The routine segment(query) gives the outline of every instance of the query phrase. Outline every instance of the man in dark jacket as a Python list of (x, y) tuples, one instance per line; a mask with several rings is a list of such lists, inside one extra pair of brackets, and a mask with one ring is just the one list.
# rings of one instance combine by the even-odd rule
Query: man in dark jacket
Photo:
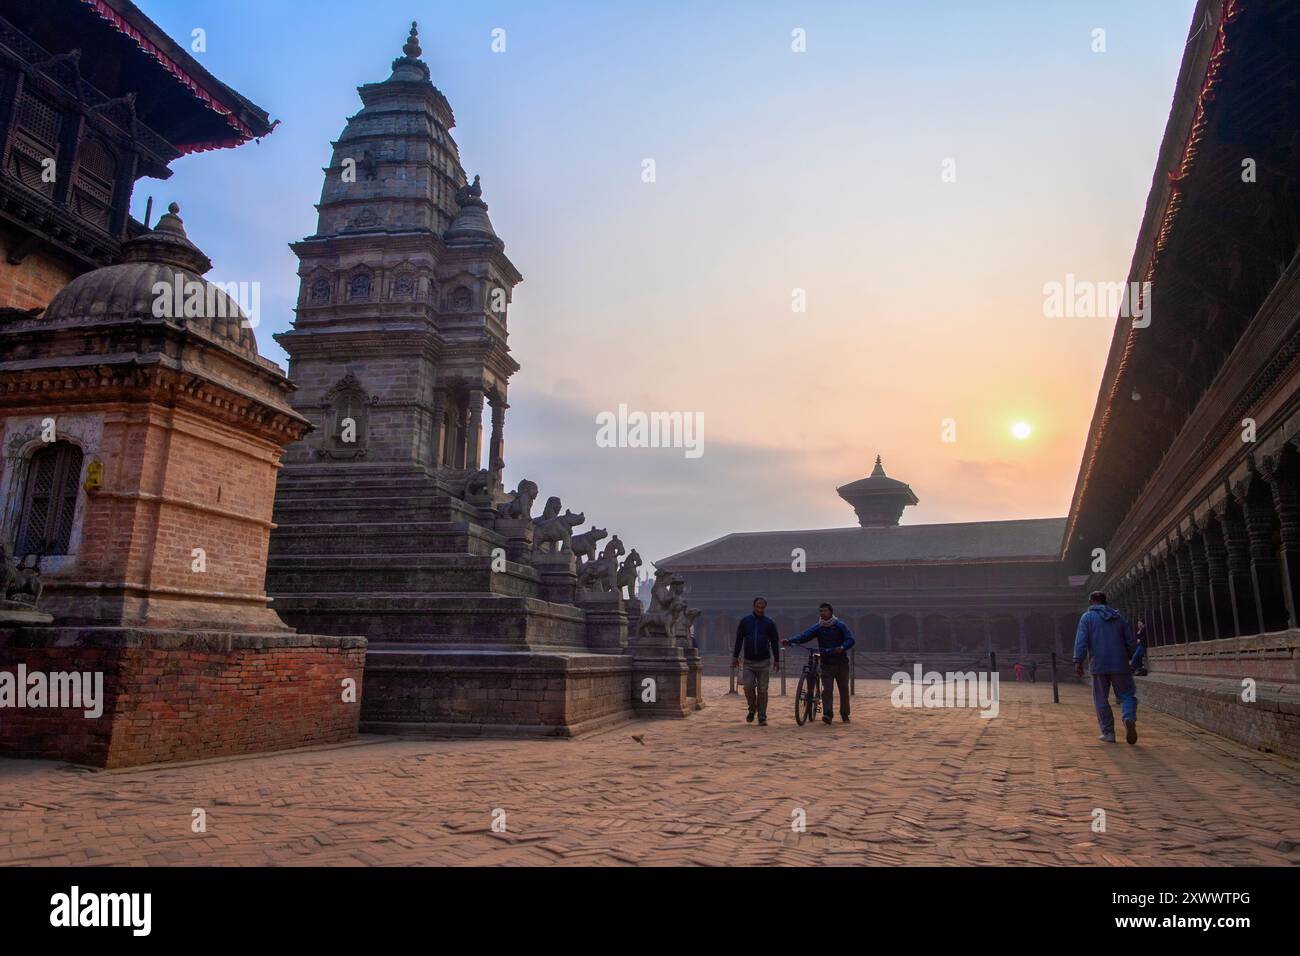
[(752, 613), (741, 620), (738, 625), (732, 663), (732, 668), (740, 666), (743, 652), (744, 669), (741, 676), (748, 707), (747, 722), (753, 722), (757, 710), (759, 724), (765, 726), (767, 721), (768, 686), (771, 667), (780, 665), (780, 639), (774, 622), (765, 616), (766, 602), (762, 597), (754, 599)]
[(849, 686), (850, 668), (847, 651), (854, 645), (855, 640), (848, 627), (834, 616), (833, 607), (827, 603), (819, 605), (819, 621), (808, 629), (785, 643), (790, 644), (802, 644), (816, 637), (821, 655), (823, 721), (828, 724), (833, 723), (833, 689), (838, 685), (842, 722), (850, 722)]
[(1136, 647), (1132, 629), (1120, 613), (1107, 605), (1105, 592), (1095, 591), (1090, 595), (1090, 605), (1079, 621), (1073, 655), (1077, 675), (1083, 676), (1083, 663), (1086, 656), (1090, 656), (1094, 703), (1101, 732), (1099, 739), (1106, 742), (1115, 742), (1114, 716), (1109, 701), (1109, 693), (1112, 686), (1120, 703), (1128, 744), (1136, 744), (1136, 687), (1130, 666)]

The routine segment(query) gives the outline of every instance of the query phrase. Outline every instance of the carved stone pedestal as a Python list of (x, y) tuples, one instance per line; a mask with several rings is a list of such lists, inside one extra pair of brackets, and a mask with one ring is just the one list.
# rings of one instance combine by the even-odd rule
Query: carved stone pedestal
[(53, 616), (36, 609), (35, 605), (13, 600), (0, 600), (0, 627), (48, 624), (53, 621)]
[(588, 649), (597, 653), (624, 654), (628, 639), (628, 626), (621, 596), (617, 591), (603, 592), (579, 590), (576, 605), (587, 614), (586, 641)]
[(565, 604), (574, 604), (576, 597), (576, 562), (571, 552), (533, 552), (532, 565), (541, 575), (540, 597), (546, 601)]
[(526, 564), (531, 562), (533, 550), (533, 523), (531, 518), (509, 518), (497, 516), (493, 520), (494, 530), (506, 539), (507, 560)]

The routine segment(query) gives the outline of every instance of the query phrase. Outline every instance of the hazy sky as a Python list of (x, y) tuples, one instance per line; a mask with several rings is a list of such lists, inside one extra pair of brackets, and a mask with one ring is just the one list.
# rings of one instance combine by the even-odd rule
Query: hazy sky
[[(523, 367), (512, 382), (506, 430), (507, 481), (528, 476), (653, 560), (731, 531), (848, 526), (856, 521), (834, 487), (867, 474), (878, 452), (891, 475), (910, 481), (920, 500), (905, 523), (1065, 515), (1115, 318), (1044, 318), (1043, 284), (1069, 275), (1105, 283), (1125, 279), (1191, 18), (1194, 0), (1095, 2), (584, 2), (452, 3), (323, 0), (137, 0), (178, 41), (203, 28), (208, 50), (195, 55), (215, 74), (284, 122), (261, 143), (178, 160), (171, 181), (139, 183), (133, 210), (178, 200), (191, 237), (214, 259), (213, 279), (262, 282), (261, 352), (285, 362), (270, 334), (289, 327), (298, 284), (289, 242), (312, 233), (329, 144), (360, 105), (354, 87), (386, 78), (412, 19), (419, 20), (425, 61), (456, 113), (455, 137), (467, 172), (481, 174), (492, 220), (525, 278), (510, 309), (511, 348)], [(597, 448), (596, 414), (628, 407), (704, 414), (704, 455), (688, 459), (680, 449)], [(492, 29), (505, 29), (506, 52), (492, 53)], [(794, 29), (806, 30), (806, 53), (791, 51)], [(956, 442), (942, 442), (943, 419), (956, 420)], [(644, 159), (655, 160), (656, 182), (642, 182)], [(794, 289), (806, 294), (806, 313), (792, 311)], [(1093, 52), (1095, 28), (1104, 29), (1106, 52)], [(1011, 436), (1015, 422), (1032, 426), (1027, 440)]]

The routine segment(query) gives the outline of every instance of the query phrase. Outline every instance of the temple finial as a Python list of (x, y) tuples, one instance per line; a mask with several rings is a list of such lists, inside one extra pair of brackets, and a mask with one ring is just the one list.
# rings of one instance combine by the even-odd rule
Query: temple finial
[(412, 21), (411, 26), (410, 33), (402, 49), (405, 56), (412, 59), (418, 59), (422, 53), (418, 38), (418, 26), (416, 21)]
[(872, 476), (884, 476), (885, 474), (882, 463), (881, 455), (877, 455), (875, 461), (875, 465), (872, 472)]

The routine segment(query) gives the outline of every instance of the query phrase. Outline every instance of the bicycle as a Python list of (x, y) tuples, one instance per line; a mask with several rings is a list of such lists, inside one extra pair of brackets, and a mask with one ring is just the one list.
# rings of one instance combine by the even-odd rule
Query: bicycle
[(821, 707), (820, 687), (821, 683), (820, 666), (821, 654), (820, 650), (809, 650), (809, 661), (803, 666), (796, 689), (795, 701), (796, 721), (799, 726), (816, 717)]

